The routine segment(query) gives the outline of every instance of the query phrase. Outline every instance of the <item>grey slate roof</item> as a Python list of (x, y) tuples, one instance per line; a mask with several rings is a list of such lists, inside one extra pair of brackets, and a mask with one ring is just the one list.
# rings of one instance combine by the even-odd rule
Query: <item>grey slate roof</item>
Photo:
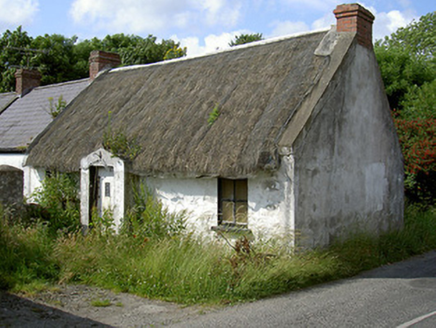
[(52, 120), (49, 109), (50, 105), (49, 98), (53, 98), (53, 104), (57, 103), (60, 96), (67, 104), (73, 100), (79, 93), (89, 85), (89, 79), (79, 80), (38, 87), (34, 89), (23, 97), (19, 98), (15, 93), (0, 94), (0, 109), (3, 105), (7, 106), (7, 101), (11, 102), (12, 99), (18, 98), (0, 114), (0, 152), (19, 151), (23, 151), (37, 135), (41, 133)]

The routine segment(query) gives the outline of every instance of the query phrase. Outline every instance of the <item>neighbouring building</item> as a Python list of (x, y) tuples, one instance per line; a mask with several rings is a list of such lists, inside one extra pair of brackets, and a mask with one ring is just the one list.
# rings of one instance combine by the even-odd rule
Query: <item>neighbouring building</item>
[[(43, 168), (24, 167), (24, 163), (27, 157), (26, 151), (30, 143), (35, 140), (52, 121), (54, 117), (53, 113), (70, 103), (83, 91), (96, 76), (98, 72), (120, 64), (120, 55), (95, 51), (90, 55), (90, 78), (43, 86), (40, 87), (41, 75), (37, 70), (19, 69), (16, 73), (16, 92), (0, 93), (0, 193), (5, 196), (0, 198), (0, 202), (9, 204), (23, 202), (23, 196), (29, 199), (36, 188), (40, 187), (47, 171)], [(13, 177), (17, 178), (21, 176), (20, 181), (15, 181), (16, 185), (21, 185), (21, 194), (14, 189), (13, 198), (10, 189)], [(68, 142), (68, 139), (62, 141)]]

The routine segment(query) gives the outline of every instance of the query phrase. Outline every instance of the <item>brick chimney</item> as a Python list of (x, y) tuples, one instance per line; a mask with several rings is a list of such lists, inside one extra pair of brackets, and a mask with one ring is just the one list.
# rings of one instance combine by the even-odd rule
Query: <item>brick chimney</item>
[(18, 69), (15, 74), (16, 80), (16, 93), (20, 95), (21, 96), (23, 96), (29, 92), (34, 88), (40, 86), (41, 79), (41, 75), (39, 71), (35, 70), (25, 69)]
[(337, 32), (357, 32), (357, 39), (359, 44), (370, 49), (373, 49), (372, 38), (372, 27), (375, 16), (369, 11), (360, 5), (356, 3), (353, 4), (346, 4), (338, 5), (333, 12), (335, 14), (337, 21)]
[(95, 50), (91, 52), (89, 59), (89, 68), (90, 80), (93, 81), (96, 77), (99, 72), (105, 70), (113, 68), (121, 64), (121, 60), (119, 55), (117, 53), (113, 53)]

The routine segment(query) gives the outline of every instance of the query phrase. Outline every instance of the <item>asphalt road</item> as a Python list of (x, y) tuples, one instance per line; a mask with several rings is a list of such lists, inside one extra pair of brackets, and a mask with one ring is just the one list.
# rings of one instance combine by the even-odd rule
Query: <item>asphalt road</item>
[(407, 261), (387, 266), (370, 271), (356, 277), (335, 282), (261, 301), (235, 306), (180, 322), (171, 327), (287, 327), (397, 327), (401, 328), (412, 327), (436, 327), (436, 252), (434, 251)]

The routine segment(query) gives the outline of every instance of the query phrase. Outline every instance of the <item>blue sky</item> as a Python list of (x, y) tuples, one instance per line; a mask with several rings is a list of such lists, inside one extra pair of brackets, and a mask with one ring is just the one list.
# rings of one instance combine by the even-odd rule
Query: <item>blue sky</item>
[[(194, 55), (228, 47), (228, 43), (235, 35), (243, 33), (261, 33), (266, 38), (325, 28), (335, 23), (333, 8), (345, 1), (325, 0), (0, 0), (0, 29), (2, 33), (7, 29), (13, 30), (20, 25), (32, 36), (57, 33), (68, 37), (76, 35), (81, 39), (96, 37), (102, 38), (108, 34), (122, 33), (139, 35), (145, 37), (152, 34), (159, 38), (176, 40), (188, 48), (188, 55)], [(378, 39), (393, 32), (399, 27), (404, 26), (423, 15), (436, 10), (435, 0), (366, 0), (359, 3), (371, 11), (376, 17), (374, 25), (374, 37)]]

